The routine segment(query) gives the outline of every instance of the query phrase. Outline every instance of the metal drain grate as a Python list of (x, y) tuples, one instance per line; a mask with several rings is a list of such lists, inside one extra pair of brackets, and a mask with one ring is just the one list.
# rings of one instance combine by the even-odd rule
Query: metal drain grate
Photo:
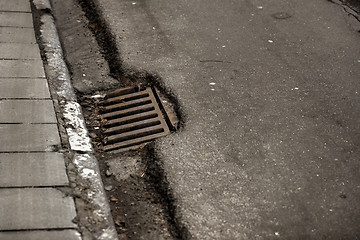
[(117, 152), (130, 150), (138, 148), (155, 139), (161, 137), (170, 133), (170, 130), (158, 105), (152, 89), (147, 88), (138, 92), (136, 88), (123, 88), (107, 94), (104, 101), (101, 102), (100, 114), (103, 120), (102, 123), (104, 139), (104, 152), (117, 151)]

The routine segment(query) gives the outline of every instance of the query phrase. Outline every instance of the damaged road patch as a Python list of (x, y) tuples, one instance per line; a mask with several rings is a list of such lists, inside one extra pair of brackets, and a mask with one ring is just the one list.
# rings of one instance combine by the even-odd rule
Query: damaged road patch
[[(65, 87), (58, 87), (61, 96), (68, 95), (71, 103), (79, 102), (89, 136), (91, 137), (92, 147), (95, 151), (95, 158), (91, 157), (91, 152), (83, 152), (80, 148), (88, 149), (88, 142), (73, 144), (72, 148), (77, 149), (74, 159), (70, 165), (71, 171), (75, 170), (74, 178), (75, 194), (78, 206), (85, 210), (88, 199), (93, 199), (94, 206), (90, 206), (89, 211), (83, 211), (84, 216), (103, 204), (96, 203), (92, 189), (100, 184), (92, 185), (90, 177), (101, 176), (106, 192), (106, 200), (110, 205), (118, 238), (123, 239), (163, 239), (167, 240), (180, 239), (178, 232), (169, 212), (168, 196), (158, 189), (153, 177), (158, 175), (158, 168), (153, 166), (153, 161), (149, 161), (148, 156), (152, 150), (150, 139), (141, 143), (137, 151), (123, 151), (115, 154), (112, 150), (104, 152), (109, 137), (103, 121), (108, 118), (101, 119), (102, 109), (101, 100), (116, 89), (127, 87), (134, 88), (138, 91), (150, 88), (154, 94), (153, 103), (159, 105), (157, 114), (162, 115), (167, 112), (167, 117), (161, 117), (166, 129), (161, 131), (161, 137), (163, 132), (170, 133), (180, 126), (176, 107), (173, 103), (174, 97), (163, 87), (158, 78), (147, 73), (137, 73), (131, 72), (125, 75), (121, 66), (118, 53), (109, 42), (106, 30), (97, 19), (91, 19), (84, 17), (97, 14), (96, 10), (83, 12), (76, 0), (65, 1), (52, 0), (53, 11), (57, 21), (61, 42), (64, 48), (64, 57), (70, 71), (60, 76), (71, 76), (72, 85), (77, 95), (69, 95)], [(82, 135), (82, 129), (78, 132), (71, 126), (82, 124), (69, 120), (80, 111), (78, 104), (67, 104), (68, 119), (63, 119), (65, 125), (71, 128), (64, 131), (74, 135), (72, 140), (77, 141), (76, 133)], [(96, 174), (96, 169), (89, 167), (82, 168), (79, 163), (86, 164), (87, 161), (93, 161), (98, 160), (100, 175)], [(149, 121), (151, 122), (140, 125), (146, 128), (157, 126), (159, 121)], [(86, 229), (91, 229), (89, 222), (79, 220), (79, 225)], [(139, 126), (126, 125), (126, 131), (139, 130)], [(102, 216), (94, 213), (89, 218), (93, 220)], [(124, 130), (119, 128), (114, 130), (115, 135)], [(84, 5), (91, 6), (92, 1), (88, 1)], [(92, 188), (88, 190), (82, 191), (88, 186)], [(59, 97), (59, 101), (61, 105), (63, 98)], [(133, 147), (138, 144), (126, 147)]]

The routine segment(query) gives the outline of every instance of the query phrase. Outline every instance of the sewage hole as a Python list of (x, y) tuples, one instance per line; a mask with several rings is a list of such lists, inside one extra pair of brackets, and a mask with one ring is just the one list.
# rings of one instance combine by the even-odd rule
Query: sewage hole
[(168, 116), (165, 110), (158, 103), (158, 97), (156, 91), (149, 87), (142, 89), (136, 88), (123, 88), (103, 94), (97, 94), (103, 98), (98, 99), (94, 111), (97, 115), (99, 127), (90, 134), (96, 141), (96, 149), (101, 152), (120, 152), (132, 150), (136, 150), (143, 147), (148, 143), (157, 138), (162, 137), (170, 133), (173, 126), (169, 126)]

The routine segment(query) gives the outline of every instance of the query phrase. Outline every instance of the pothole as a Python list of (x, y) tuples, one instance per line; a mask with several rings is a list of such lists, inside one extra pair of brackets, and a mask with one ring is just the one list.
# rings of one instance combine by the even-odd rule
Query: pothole
[(172, 219), (171, 203), (166, 194), (159, 193), (160, 178), (158, 172), (159, 168), (154, 166), (153, 160), (149, 156), (149, 151), (152, 140), (169, 134), (176, 129), (178, 121), (173, 107), (167, 97), (161, 94), (153, 87), (142, 88), (136, 87), (128, 87), (106, 92), (99, 91), (92, 95), (82, 95), (81, 103), (89, 132), (93, 145), (96, 150), (95, 154), (99, 162), (102, 178), (108, 197), (113, 217), (120, 239), (162, 239), (167, 240), (180, 239), (178, 231)]
[(72, 82), (77, 94), (78, 101), (82, 107), (84, 117), (95, 151), (95, 155), (98, 160), (102, 178), (108, 198), (119, 239), (162, 239), (167, 240), (184, 239), (183, 234), (186, 230), (174, 220), (175, 205), (166, 181), (166, 177), (161, 167), (161, 160), (155, 157), (152, 141), (158, 137), (163, 137), (167, 134), (174, 132), (183, 123), (177, 119), (179, 108), (174, 96), (170, 94), (162, 85), (157, 77), (144, 73), (127, 72), (122, 70), (116, 46), (104, 20), (100, 17), (93, 1), (73, 0), (66, 1), (56, 0), (51, 1), (67, 63), (71, 71)]

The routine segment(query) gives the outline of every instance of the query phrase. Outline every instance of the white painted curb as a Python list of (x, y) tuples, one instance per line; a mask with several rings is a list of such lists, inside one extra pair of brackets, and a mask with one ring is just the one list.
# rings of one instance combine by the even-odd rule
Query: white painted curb
[[(34, 0), (33, 2), (39, 11), (46, 10), (41, 17), (42, 24), (40, 28), (41, 38), (47, 60), (47, 65), (46, 69), (47, 75), (51, 75), (57, 82), (57, 96), (60, 109), (65, 125), (65, 129), (69, 139), (70, 151), (73, 157), (72, 162), (75, 166), (77, 175), (85, 182), (89, 183), (84, 190), (87, 194), (87, 200), (94, 208), (90, 213), (93, 219), (97, 219), (97, 222), (91, 227), (97, 231), (92, 232), (92, 239), (109, 240), (117, 239), (117, 234), (113, 220), (111, 215), (109, 203), (106, 196), (103, 184), (101, 179), (100, 172), (97, 160), (94, 156), (90, 138), (88, 134), (82, 114), (81, 107), (76, 100), (76, 96), (70, 81), (70, 75), (65, 62), (61, 45), (56, 28), (53, 16), (51, 14), (51, 7), (48, 0)], [(77, 187), (82, 187), (80, 183), (76, 183)]]

